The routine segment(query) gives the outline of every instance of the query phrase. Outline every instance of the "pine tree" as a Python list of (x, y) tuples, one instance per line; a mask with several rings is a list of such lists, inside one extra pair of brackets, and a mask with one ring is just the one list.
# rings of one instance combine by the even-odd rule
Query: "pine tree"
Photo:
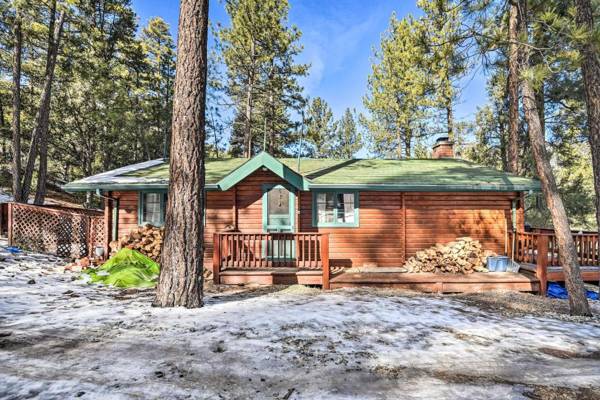
[[(231, 19), (231, 27), (221, 28), (218, 32), (219, 44), (227, 70), (228, 83), (226, 87), (227, 93), (235, 105), (236, 122), (243, 122), (242, 126), (234, 126), (233, 131), (237, 134), (243, 134), (243, 153), (245, 157), (251, 157), (264, 141), (272, 152), (281, 153), (289, 142), (288, 136), (291, 123), (288, 110), (301, 107), (302, 103), (301, 92), (297, 79), (307, 73), (308, 65), (295, 64), (294, 59), (302, 49), (297, 44), (301, 34), (295, 26), (287, 27), (287, 18), (289, 7), (287, 1), (265, 0), (227, 0), (226, 9)], [(257, 110), (262, 111), (262, 119), (258, 114)]]
[(432, 89), (437, 106), (445, 111), (446, 117), (446, 126), (448, 137), (454, 141), (454, 103), (458, 95), (457, 80), (464, 75), (466, 68), (465, 51), (461, 47), (462, 36), (460, 29), (462, 23), (460, 9), (461, 2), (452, 0), (419, 0), (418, 4), (425, 14), (421, 21), (425, 31), (425, 42), (427, 46), (427, 52), (426, 63), (430, 69)]
[(305, 138), (310, 146), (305, 151), (305, 156), (319, 158), (326, 158), (328, 155), (328, 143), (334, 136), (337, 129), (337, 124), (333, 116), (332, 110), (325, 100), (319, 97), (314, 97), (308, 104), (306, 118), (306, 129)]
[(519, 137), (519, 64), (520, 64), (518, 46), (520, 26), (523, 22), (525, 13), (524, 4), (521, 4), (520, 0), (511, 0), (508, 2), (509, 8), (508, 41), (509, 52), (508, 53), (508, 80), (507, 84), (508, 88), (509, 118), (507, 149), (507, 170), (515, 174), (519, 171), (518, 155)]
[(363, 141), (362, 136), (358, 129), (356, 121), (356, 111), (347, 108), (337, 124), (337, 128), (335, 134), (330, 143), (330, 156), (334, 158), (353, 158), (356, 154), (363, 146)]
[(541, 182), (545, 200), (551, 214), (559, 250), (559, 259), (565, 275), (566, 286), (569, 292), (569, 302), (571, 314), (578, 315), (592, 315), (587, 299), (577, 258), (577, 253), (565, 207), (560, 195), (547, 150), (545, 137), (540, 116), (544, 111), (538, 109), (538, 101), (536, 97), (535, 83), (539, 84), (540, 80), (536, 75), (545, 67), (537, 65), (531, 63), (527, 25), (525, 20), (521, 27), (521, 37), (527, 41), (519, 46), (520, 56), (523, 63), (523, 77), (521, 81), (521, 87), (523, 98), (523, 108), (528, 128), (531, 146), (535, 160), (538, 176)]
[(585, 90), (585, 98), (587, 109), (587, 135), (591, 150), (593, 170), (595, 195), (595, 207), (597, 226), (598, 231), (600, 235), (600, 51), (598, 44), (596, 32), (596, 28), (592, 4), (591, 0), (575, 0), (577, 26), (584, 31), (584, 39), (580, 49), (582, 57), (582, 64), (581, 68), (582, 72)]
[(164, 307), (183, 306), (189, 308), (202, 307), (203, 271), (203, 215), (205, 191), (204, 186), (205, 173), (204, 166), (205, 115), (207, 72), (208, 0), (181, 0), (179, 19), (177, 73), (175, 84), (170, 166), (169, 196), (167, 201), (164, 244), (161, 254), (161, 268), (154, 305)]
[(425, 49), (423, 45), (423, 33), (421, 24), (410, 16), (399, 20), (392, 14), (388, 30), (382, 37), (380, 49), (375, 51), (371, 74), (368, 79), (368, 93), (363, 100), (365, 107), (370, 111), (370, 118), (363, 118), (362, 122), (369, 133), (373, 152), (379, 156), (402, 158), (411, 156), (412, 145), (415, 140), (426, 135), (422, 122), (427, 116), (427, 108), (432, 104), (429, 92), (430, 79), (425, 63)]
[[(144, 111), (145, 115), (151, 116), (151, 120), (147, 124), (147, 130), (144, 140), (149, 142), (146, 146), (158, 143), (167, 143), (170, 136), (171, 122), (173, 82), (175, 77), (175, 46), (169, 30), (168, 24), (160, 17), (150, 19), (147, 26), (143, 28), (141, 38), (142, 51), (146, 59), (145, 75), (143, 83)], [(166, 144), (164, 151), (166, 156)]]

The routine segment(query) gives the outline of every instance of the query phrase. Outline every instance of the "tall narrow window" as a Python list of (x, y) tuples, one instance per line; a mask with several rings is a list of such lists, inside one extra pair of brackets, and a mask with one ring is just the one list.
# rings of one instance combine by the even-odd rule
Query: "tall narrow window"
[(358, 193), (354, 192), (337, 191), (315, 192), (313, 198), (313, 226), (333, 227), (340, 226), (358, 226)]

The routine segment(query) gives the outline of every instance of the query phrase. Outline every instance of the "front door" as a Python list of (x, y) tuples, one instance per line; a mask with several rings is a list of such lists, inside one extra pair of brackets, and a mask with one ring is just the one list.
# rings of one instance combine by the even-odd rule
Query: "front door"
[[(294, 193), (283, 185), (270, 184), (263, 187), (263, 231), (269, 233), (290, 233), (294, 231)], [(294, 255), (294, 245), (295, 241), (291, 238), (277, 239), (273, 240), (273, 243), (265, 243), (265, 249), (264, 253), (268, 258), (287, 259), (291, 259)]]

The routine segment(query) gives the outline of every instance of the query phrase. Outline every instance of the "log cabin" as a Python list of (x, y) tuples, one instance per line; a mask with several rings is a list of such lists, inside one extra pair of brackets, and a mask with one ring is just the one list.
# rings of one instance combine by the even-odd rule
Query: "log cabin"
[[(492, 273), (441, 277), (437, 274), (399, 274), (397, 269), (419, 250), (466, 236), (478, 240), (484, 248), (499, 254), (514, 254), (516, 233), (524, 231), (524, 197), (540, 190), (539, 181), (502, 172), (454, 157), (452, 141), (442, 138), (435, 142), (431, 159), (319, 159), (275, 158), (264, 151), (250, 159), (234, 158), (206, 160), (204, 223), (205, 268), (212, 270), (214, 283), (225, 284), (257, 283), (264, 284), (322, 284), (324, 288), (362, 285), (403, 287), (433, 291), (463, 291), (502, 288), (539, 292), (541, 284), (535, 275), (510, 274), (502, 276)], [(127, 166), (69, 183), (63, 189), (72, 192), (83, 191), (94, 192), (105, 200), (105, 245), (143, 224), (164, 225), (169, 178), (169, 160), (160, 159)]]

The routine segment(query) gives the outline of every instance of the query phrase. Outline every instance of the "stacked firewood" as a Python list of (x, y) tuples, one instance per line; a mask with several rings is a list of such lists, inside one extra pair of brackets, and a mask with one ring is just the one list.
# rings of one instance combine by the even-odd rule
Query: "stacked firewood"
[[(130, 233), (110, 243), (111, 252), (114, 253), (123, 248), (129, 248), (135, 250), (160, 263), (160, 259), (163, 241), (164, 239), (164, 228), (159, 228), (148, 224), (131, 231)], [(205, 268), (203, 273), (206, 281), (210, 281), (212, 278), (212, 270), (209, 268)]]
[(480, 242), (468, 237), (461, 237), (454, 241), (446, 244), (436, 244), (436, 245), (418, 252), (406, 262), (405, 267), (409, 272), (447, 273), (462, 274), (469, 274), (475, 272), (487, 272), (485, 266), (487, 257), (496, 255), (493, 252), (483, 249)]
[(160, 263), (160, 258), (164, 235), (164, 228), (160, 228), (150, 225), (146, 225), (133, 230), (128, 234), (110, 243), (111, 251), (113, 253), (123, 248), (127, 248), (135, 250)]

